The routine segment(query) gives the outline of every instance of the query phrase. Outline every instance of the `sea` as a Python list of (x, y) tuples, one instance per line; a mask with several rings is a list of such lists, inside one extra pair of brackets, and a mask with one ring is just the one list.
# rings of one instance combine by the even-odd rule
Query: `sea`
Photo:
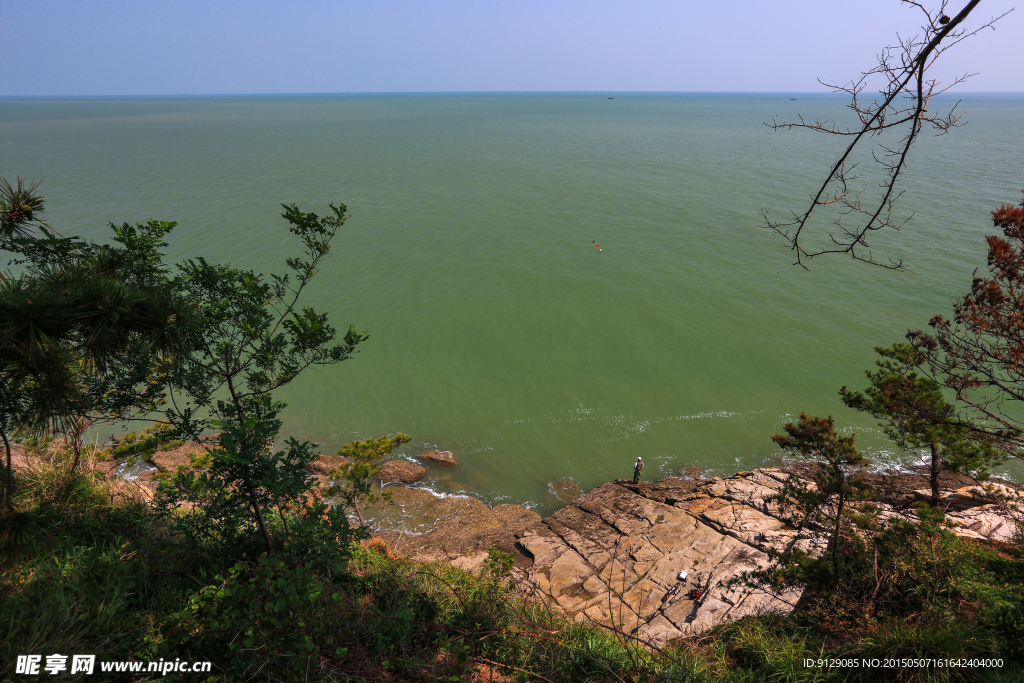
[[(0, 176), (41, 181), (49, 224), (63, 234), (108, 239), (110, 223), (177, 220), (167, 253), (175, 261), (198, 256), (266, 273), (279, 273), (298, 247), (280, 216), (282, 202), (323, 214), (330, 202), (346, 204), (351, 217), (335, 239), (331, 256), (307, 290), (304, 304), (325, 312), (340, 331), (352, 324), (371, 335), (351, 361), (306, 373), (277, 396), (287, 403), (282, 434), (318, 442), (328, 454), (353, 440), (403, 432), (413, 437), (396, 455), (410, 458), (425, 448), (452, 451), (458, 467), (431, 467), (421, 485), (450, 496), (468, 492), (489, 503), (520, 502), (544, 512), (559, 504), (551, 483), (569, 479), (585, 490), (631, 473), (641, 456), (646, 480), (679, 473), (724, 474), (782, 461), (770, 437), (802, 413), (832, 416), (878, 466), (912, 466), (915, 457), (889, 443), (875, 419), (843, 406), (840, 387), (863, 388), (877, 347), (899, 342), (968, 291), (974, 270), (984, 268), (992, 208), (1020, 201), (1024, 178), (1024, 94), (969, 94), (932, 100), (933, 112), (964, 111), (963, 125), (941, 134), (927, 127), (911, 150), (894, 216), (903, 228), (871, 236), (876, 259), (904, 258), (908, 269), (896, 272), (837, 256), (815, 258), (799, 268), (786, 241), (763, 227), (762, 210), (777, 219), (803, 210), (849, 138), (803, 130), (773, 130), (766, 122), (819, 120), (844, 130), (856, 123), (847, 101), (832, 94), (447, 93), (420, 94), (0, 99)], [(849, 189), (870, 202), (882, 177), (863, 153)], [(824, 212), (808, 236), (824, 246), (834, 214)], [(869, 140), (891, 146), (899, 135)]]

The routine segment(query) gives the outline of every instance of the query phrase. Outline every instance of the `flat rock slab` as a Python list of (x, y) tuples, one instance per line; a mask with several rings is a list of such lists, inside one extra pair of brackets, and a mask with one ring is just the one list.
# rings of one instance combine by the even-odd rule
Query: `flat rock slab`
[[(701, 481), (671, 478), (656, 483), (619, 481), (604, 484), (546, 518), (519, 506), (487, 506), (467, 496), (438, 497), (428, 491), (394, 488), (404, 511), (386, 513), (382, 526), (396, 528), (386, 515), (403, 515), (408, 531), (404, 534), (393, 531), (380, 534), (399, 551), (423, 559), (447, 559), (471, 572), (481, 566), (491, 546), (514, 553), (517, 577), (528, 591), (579, 620), (589, 620), (622, 630), (654, 645), (686, 635), (700, 634), (720, 622), (754, 614), (791, 611), (801, 595), (798, 591), (776, 594), (728, 585), (733, 578), (769, 565), (769, 550), (783, 551), (795, 545), (806, 552), (816, 553), (824, 550), (781, 521), (778, 505), (770, 499), (792, 474), (775, 468), (765, 468)], [(952, 530), (963, 536), (997, 541), (1008, 540), (1015, 527), (1008, 514), (993, 502), (993, 492), (1008, 498), (1014, 491), (957, 488), (945, 493), (961, 509), (948, 511)], [(880, 515), (913, 518), (914, 512), (880, 503)], [(921, 486), (918, 475), (902, 475), (908, 498)], [(699, 601), (686, 597), (693, 587), (703, 592)], [(687, 580), (674, 591), (680, 571), (688, 572)]]
[[(376, 522), (381, 530), (374, 533), (397, 552), (422, 560), (472, 558), (472, 562), (460, 561), (460, 565), (468, 570), (481, 566), (490, 547), (496, 547), (506, 552), (514, 552), (515, 535), (541, 523), (541, 515), (520, 505), (497, 505), (492, 508), (473, 497), (462, 495), (439, 496), (428, 490), (391, 485), (383, 489), (391, 494), (393, 504), (383, 507)], [(519, 565), (529, 565), (527, 558), (520, 553)]]
[[(519, 539), (518, 545), (534, 559), (527, 578), (553, 603), (580, 619), (592, 620), (621, 629), (651, 643), (700, 632), (721, 621), (760, 612), (791, 610), (799, 595), (756, 595), (725, 587), (729, 580), (746, 571), (766, 566), (768, 547), (784, 545), (789, 539), (783, 524), (753, 507), (735, 503), (727, 498), (713, 498), (695, 485), (680, 480), (636, 485), (621, 481), (601, 486), (543, 521), (546, 529), (533, 530)], [(747, 488), (746, 482), (729, 482), (718, 495)], [(699, 602), (685, 597), (691, 588), (699, 588), (705, 593)], [(672, 592), (680, 571), (688, 572), (687, 582)], [(749, 490), (742, 490), (742, 497), (750, 500)]]
[(382, 482), (387, 483), (394, 483), (411, 484), (416, 482), (423, 478), (426, 473), (426, 468), (418, 464), (405, 460), (392, 460), (383, 464), (381, 468), (379, 477)]
[(457, 463), (451, 451), (428, 450), (416, 454), (416, 458), (425, 461), (440, 465), (455, 466)]
[(197, 442), (188, 442), (175, 448), (166, 450), (159, 450), (148, 459), (161, 471), (173, 473), (179, 467), (191, 467), (191, 460), (193, 455), (200, 455), (206, 453), (203, 445)]

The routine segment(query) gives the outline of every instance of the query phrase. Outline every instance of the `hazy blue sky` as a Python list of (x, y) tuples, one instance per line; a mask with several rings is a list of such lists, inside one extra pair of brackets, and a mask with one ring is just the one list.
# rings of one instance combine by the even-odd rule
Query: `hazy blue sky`
[[(419, 0), (1, 0), (0, 95), (102, 95), (460, 91), (818, 91), (817, 77), (842, 81), (871, 66), (879, 49), (901, 35), (913, 34), (921, 24), (918, 11), (893, 0), (720, 0), (714, 3), (679, 0)], [(946, 53), (935, 75), (941, 80), (965, 72), (981, 72), (961, 87), (964, 91), (1024, 91), (1024, 7), (986, 31)], [(1010, 0), (986, 0), (975, 13), (974, 26), (1012, 7)]]

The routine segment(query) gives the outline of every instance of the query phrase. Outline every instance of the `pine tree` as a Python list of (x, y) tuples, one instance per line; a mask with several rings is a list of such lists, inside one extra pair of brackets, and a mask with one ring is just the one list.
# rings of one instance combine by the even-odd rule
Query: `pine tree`
[(965, 472), (978, 479), (987, 478), (987, 469), (999, 463), (1000, 452), (989, 437), (971, 430), (958, 422), (955, 407), (944, 398), (941, 385), (919, 371), (927, 359), (916, 346), (906, 343), (898, 343), (890, 347), (875, 347), (882, 360), (876, 361), (877, 371), (865, 371), (870, 385), (864, 392), (848, 390), (845, 386), (839, 391), (845, 405), (871, 414), (880, 420), (886, 434), (900, 447), (909, 451), (928, 449), (931, 498), (932, 504), (937, 506), (939, 498), (939, 473), (943, 469)]

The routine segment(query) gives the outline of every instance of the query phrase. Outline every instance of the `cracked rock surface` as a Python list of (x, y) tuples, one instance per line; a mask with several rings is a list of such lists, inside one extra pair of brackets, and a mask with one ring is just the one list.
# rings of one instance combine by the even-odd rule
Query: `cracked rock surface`
[[(517, 579), (547, 602), (576, 618), (613, 626), (653, 644), (702, 632), (722, 621), (770, 611), (790, 611), (801, 595), (795, 591), (776, 595), (740, 587), (727, 588), (728, 581), (744, 572), (767, 567), (769, 549), (783, 550), (794, 544), (809, 552), (821, 551), (780, 520), (777, 504), (767, 501), (791, 474), (770, 467), (729, 476), (700, 481), (672, 478), (655, 483), (620, 480), (602, 485), (545, 518), (521, 506), (503, 505), (491, 509), (468, 496), (437, 498), (429, 492), (393, 487), (398, 503), (403, 498), (418, 506), (416, 514), (385, 512), (383, 526), (388, 527), (387, 515), (404, 514), (409, 533), (385, 532), (378, 534), (398, 551), (417, 559), (446, 559), (470, 571), (480, 568), (491, 546), (514, 553)], [(956, 533), (981, 539), (1008, 541), (1015, 527), (1010, 516), (995, 503), (991, 491), (962, 487), (946, 492), (948, 516)], [(882, 505), (885, 515), (914, 516), (907, 506)], [(703, 591), (698, 601), (687, 597), (693, 587)], [(680, 571), (687, 571), (687, 579), (674, 591)]]

